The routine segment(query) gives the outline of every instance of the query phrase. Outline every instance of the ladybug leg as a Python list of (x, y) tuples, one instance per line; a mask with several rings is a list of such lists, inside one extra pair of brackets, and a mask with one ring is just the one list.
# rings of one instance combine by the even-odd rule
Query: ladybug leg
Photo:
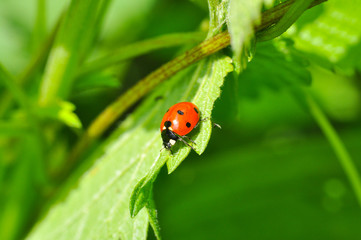
[(212, 122), (213, 124), (213, 128), (218, 127), (216, 128), (222, 129), (220, 125), (216, 123)]
[(201, 122), (203, 122), (209, 119), (210, 118), (203, 118), (205, 119), (200, 119), (194, 128), (197, 128)]
[[(199, 126), (197, 125), (201, 124), (199, 123), (202, 122), (206, 121), (210, 119), (209, 117), (201, 119), (200, 119), (196, 125), (195, 128)], [(215, 123), (212, 121), (211, 121), (213, 125), (213, 128), (217, 127), (217, 128), (221, 129), (221, 126), (219, 124)]]
[(179, 140), (180, 140), (185, 144), (190, 147), (195, 151), (195, 148), (188, 143), (188, 142), (183, 139), (183, 137), (180, 137)]
[(185, 138), (189, 141), (196, 145), (196, 144), (192, 139), (185, 135), (186, 136), (182, 136)]
[[(190, 147), (195, 151), (195, 148), (188, 143), (184, 138), (190, 139), (186, 136), (181, 136), (177, 134), (176, 134), (180, 141), (181, 141), (185, 144)], [(190, 141), (194, 143), (192, 140)]]

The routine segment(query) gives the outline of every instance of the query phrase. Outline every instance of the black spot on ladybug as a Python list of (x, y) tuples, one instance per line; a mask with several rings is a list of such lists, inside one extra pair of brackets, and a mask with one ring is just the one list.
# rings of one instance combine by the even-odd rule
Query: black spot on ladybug
[(178, 110), (177, 113), (181, 115), (185, 115), (183, 114), (185, 113), (180, 110)]
[(187, 122), (186, 125), (189, 129), (191, 127), (191, 123)]
[(195, 107), (194, 109), (197, 114), (198, 114), (198, 111)]
[(170, 110), (168, 109), (166, 112), (168, 112)]
[(165, 121), (164, 124), (165, 127), (168, 128), (170, 127), (172, 123), (170, 122), (172, 121)]

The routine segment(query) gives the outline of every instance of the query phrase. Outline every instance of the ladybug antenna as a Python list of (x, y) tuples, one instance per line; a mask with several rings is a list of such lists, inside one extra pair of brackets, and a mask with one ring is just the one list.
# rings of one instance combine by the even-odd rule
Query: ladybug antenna
[[(176, 134), (179, 139), (180, 140), (185, 144), (190, 147), (195, 151), (196, 151), (194, 147), (189, 144), (184, 138), (190, 139), (189, 138), (185, 136), (181, 136), (177, 134)], [(194, 143), (192, 140), (191, 141)]]
[(199, 121), (195, 127), (195, 128), (199, 126), (198, 125), (202, 122), (209, 120), (210, 120), (213, 125), (213, 128), (217, 128), (216, 127), (220, 129), (222, 129), (220, 125), (212, 121), (210, 117), (205, 117), (207, 118), (200, 119)]
[(213, 122), (213, 128), (217, 128), (216, 127), (220, 129), (222, 129), (220, 125), (216, 123)]
[(192, 140), (192, 139), (185, 135), (186, 136), (182, 136), (182, 137), (187, 139), (187, 140), (191, 142), (195, 145), (197, 144)]

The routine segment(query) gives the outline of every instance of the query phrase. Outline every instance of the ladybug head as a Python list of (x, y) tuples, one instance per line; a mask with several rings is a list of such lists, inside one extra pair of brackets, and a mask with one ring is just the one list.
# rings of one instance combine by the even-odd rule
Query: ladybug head
[(171, 147), (175, 144), (178, 139), (178, 137), (173, 131), (168, 128), (165, 128), (161, 133), (162, 138), (163, 142), (163, 146), (167, 149), (170, 150)]

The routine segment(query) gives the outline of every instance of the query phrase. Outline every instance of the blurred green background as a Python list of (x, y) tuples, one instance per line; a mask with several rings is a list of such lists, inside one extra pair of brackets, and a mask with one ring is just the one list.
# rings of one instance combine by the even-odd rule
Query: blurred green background
[[(299, 97), (299, 89), (308, 89), (335, 129), (357, 168), (361, 170), (361, 59), (361, 6), (355, 1), (339, 1), (327, 2), (307, 11), (282, 37), (275, 40), (256, 44), (246, 70), (238, 76), (233, 74), (227, 76), (221, 97), (216, 102), (212, 118), (223, 127), (215, 130), (205, 153), (200, 156), (192, 153), (176, 171), (169, 176), (164, 168), (155, 183), (154, 192), (163, 239), (358, 239), (361, 235), (361, 209), (354, 192), (332, 147), (312, 115)], [(0, 113), (0, 229), (9, 231), (9, 239), (22, 239), (46, 209), (58, 185), (40, 174), (42, 166), (33, 159), (51, 158), (48, 168), (52, 171), (62, 164), (61, 159), (70, 149), (78, 132), (65, 126), (56, 126), (58, 135), (50, 135), (45, 127), (42, 133), (52, 140), (51, 144), (42, 142), (25, 129), (21, 111), (15, 103)], [(152, 0), (137, 0), (129, 1), (113, 0), (109, 6), (95, 45), (87, 55), (87, 59), (92, 59), (119, 46), (164, 34), (204, 30), (209, 15), (206, 1)], [(21, 76), (28, 65), (54, 27), (58, 19), (70, 1), (0, 0), (0, 63), (14, 76)], [(163, 48), (110, 68), (105, 76), (97, 76), (105, 85), (89, 86), (89, 80), (75, 84), (68, 98), (76, 107), (76, 113), (85, 128), (102, 109), (136, 81), (172, 58), (184, 48)], [(42, 69), (22, 87), (30, 99), (35, 101), (38, 97)], [(0, 82), (0, 107), (4, 103), (8, 89)], [(231, 50), (226, 48), (225, 52), (231, 55)]]

